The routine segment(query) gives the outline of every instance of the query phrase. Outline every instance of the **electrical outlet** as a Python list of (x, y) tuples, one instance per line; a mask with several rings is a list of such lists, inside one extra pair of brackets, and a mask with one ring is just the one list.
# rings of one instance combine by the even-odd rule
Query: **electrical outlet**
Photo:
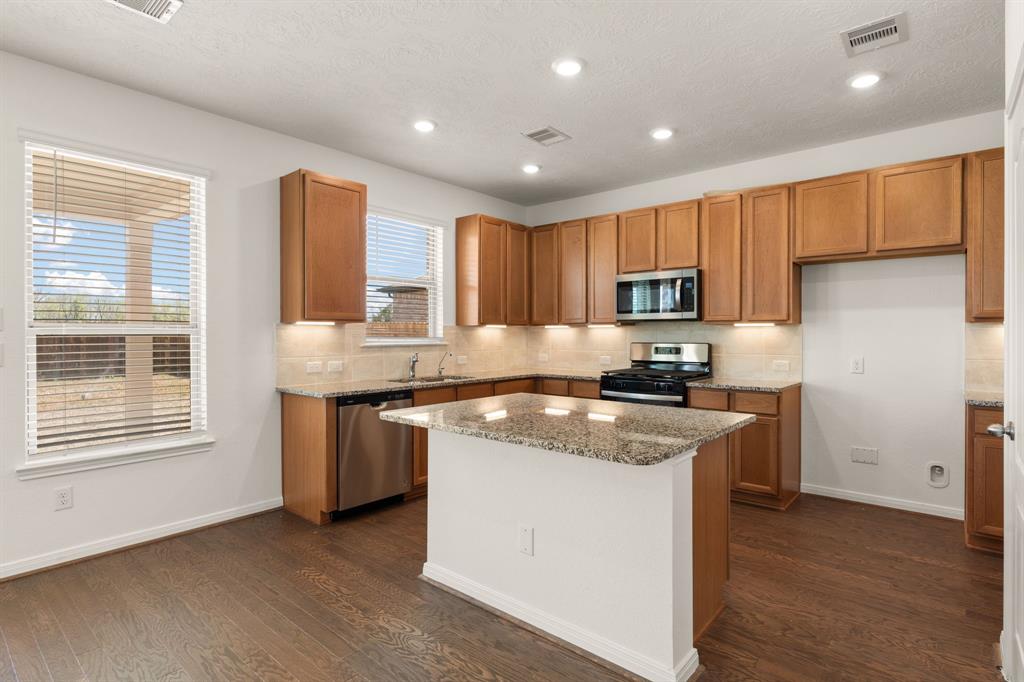
[(534, 528), (520, 524), (518, 528), (518, 537), (519, 551), (524, 554), (531, 556), (534, 556)]
[(74, 506), (73, 493), (73, 488), (72, 486), (65, 487), (54, 489), (54, 510), (59, 511), (72, 508)]
[(949, 474), (948, 469), (943, 462), (932, 461), (927, 463), (928, 470), (927, 481), (930, 486), (937, 488), (943, 488), (949, 486)]
[(863, 356), (858, 356), (850, 359), (850, 373), (855, 374), (864, 374), (864, 370), (865, 362)]
[(463, 355), (458, 355), (460, 356), (456, 356), (456, 363), (460, 365), (464, 365), (467, 364), (468, 360), (467, 356)]
[(538, 361), (543, 363), (544, 362), (548, 362), (549, 358), (549, 356), (547, 352), (539, 352), (538, 355)]
[(773, 371), (784, 372), (790, 372), (790, 361), (786, 360), (773, 360), (772, 367)]
[(599, 364), (602, 365), (611, 365), (611, 356), (605, 355), (601, 355), (603, 356), (599, 356)]
[(857, 463), (861, 463), (874, 465), (878, 465), (878, 449), (865, 447), (853, 446), (851, 449), (851, 461)]
[(313, 361), (305, 363), (305, 370), (307, 374), (311, 374), (320, 373), (323, 371), (323, 365), (322, 361)]
[(334, 361), (328, 361), (327, 370), (329, 372), (339, 372), (343, 371), (344, 362), (340, 360)]

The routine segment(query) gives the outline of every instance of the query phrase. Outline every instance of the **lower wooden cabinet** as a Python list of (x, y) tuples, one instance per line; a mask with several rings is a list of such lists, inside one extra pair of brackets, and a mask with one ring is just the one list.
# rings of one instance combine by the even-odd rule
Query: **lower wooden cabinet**
[(600, 399), (600, 381), (592, 381), (572, 380), (569, 385), (569, 392), (571, 396), (592, 399)]
[[(426, 493), (426, 487), (428, 475), (428, 429), (414, 426), (413, 447), (413, 458), (412, 489), (405, 495), (406, 499), (420, 496)], [(457, 387), (440, 387), (436, 388), (417, 390), (413, 392), (413, 406), (421, 406), (457, 401)]]
[(532, 393), (536, 392), (536, 380), (531, 378), (525, 379), (518, 379), (498, 381), (493, 384), (494, 388), (494, 395), (505, 395), (517, 393)]
[(547, 378), (538, 380), (539, 393), (547, 395), (569, 396), (569, 381), (562, 379), (550, 379)]
[(800, 449), (800, 386), (793, 386), (776, 393), (690, 388), (688, 394), (688, 405), (693, 408), (723, 410), (755, 414), (757, 418), (755, 422), (729, 436), (730, 463), (730, 484), (733, 500), (783, 510), (789, 507), (799, 495), (801, 458)]
[(1003, 411), (999, 409), (967, 406), (965, 508), (965, 542), (968, 547), (1001, 554), (1003, 545), (1003, 439), (988, 435), (986, 429), (988, 424), (1003, 423)]

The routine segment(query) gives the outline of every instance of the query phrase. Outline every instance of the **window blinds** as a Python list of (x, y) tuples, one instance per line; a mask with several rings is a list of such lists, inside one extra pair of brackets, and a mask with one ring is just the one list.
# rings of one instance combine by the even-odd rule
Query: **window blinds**
[(442, 316), (442, 228), (424, 223), (378, 213), (367, 216), (367, 318), (366, 337), (373, 339), (392, 339), (398, 344), (403, 339), (438, 339), (443, 337)]
[(29, 143), (26, 147), (28, 456), (205, 430), (204, 238), (205, 179)]

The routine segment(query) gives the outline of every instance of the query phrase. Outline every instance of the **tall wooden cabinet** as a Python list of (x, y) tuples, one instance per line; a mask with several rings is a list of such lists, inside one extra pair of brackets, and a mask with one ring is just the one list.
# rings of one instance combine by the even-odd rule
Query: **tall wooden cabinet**
[(518, 324), (527, 324), (526, 303), (529, 299), (528, 254), (526, 230), (523, 226), (481, 214), (460, 217), (456, 221), (456, 324), (463, 326)]
[(967, 406), (966, 451), (965, 512), (965, 543), (972, 548), (1001, 554), (1003, 546), (1003, 439), (988, 435), (986, 429), (990, 424), (1003, 423), (1003, 410), (998, 408)]
[(705, 196), (702, 205), (701, 232), (701, 259), (703, 271), (703, 320), (710, 322), (738, 322), (742, 319), (741, 296), (742, 279), (741, 260), (742, 199), (739, 193)]
[(1001, 321), (1003, 317), (1004, 295), (1004, 155), (1002, 147), (970, 154), (967, 159), (966, 194), (967, 228), (967, 321)]
[(558, 264), (559, 280), (558, 292), (559, 324), (582, 324), (587, 322), (587, 289), (588, 285), (587, 268), (587, 222), (583, 219), (560, 223), (558, 227), (559, 234), (558, 243), (559, 260)]
[(588, 219), (587, 226), (588, 283), (587, 290), (587, 322), (595, 324), (610, 324), (616, 322), (616, 284), (618, 241), (618, 216), (613, 214)]
[(532, 228), (529, 235), (531, 268), (531, 281), (530, 290), (531, 294), (530, 321), (531, 325), (550, 325), (559, 323), (559, 235), (557, 223)]
[(778, 186), (749, 190), (743, 193), (742, 246), (742, 320), (746, 322), (774, 322), (783, 323), (800, 321), (800, 267), (792, 263), (790, 251), (790, 186)]
[(301, 169), (280, 178), (280, 247), (281, 321), (286, 324), (301, 321), (331, 321), (354, 322), (365, 320), (366, 280), (366, 231), (367, 189), (366, 185)]

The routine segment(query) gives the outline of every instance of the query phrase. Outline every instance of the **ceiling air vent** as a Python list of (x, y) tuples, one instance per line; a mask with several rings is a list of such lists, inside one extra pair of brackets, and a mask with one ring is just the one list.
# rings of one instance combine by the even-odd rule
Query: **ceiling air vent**
[(568, 135), (550, 126), (522, 133), (526, 137), (544, 146), (550, 146), (571, 139)]
[(122, 8), (147, 17), (165, 25), (181, 7), (183, 3), (182, 0), (106, 0), (110, 3)]
[(906, 19), (906, 13), (900, 13), (892, 16), (841, 32), (840, 36), (846, 53), (850, 57), (904, 41), (908, 38)]

